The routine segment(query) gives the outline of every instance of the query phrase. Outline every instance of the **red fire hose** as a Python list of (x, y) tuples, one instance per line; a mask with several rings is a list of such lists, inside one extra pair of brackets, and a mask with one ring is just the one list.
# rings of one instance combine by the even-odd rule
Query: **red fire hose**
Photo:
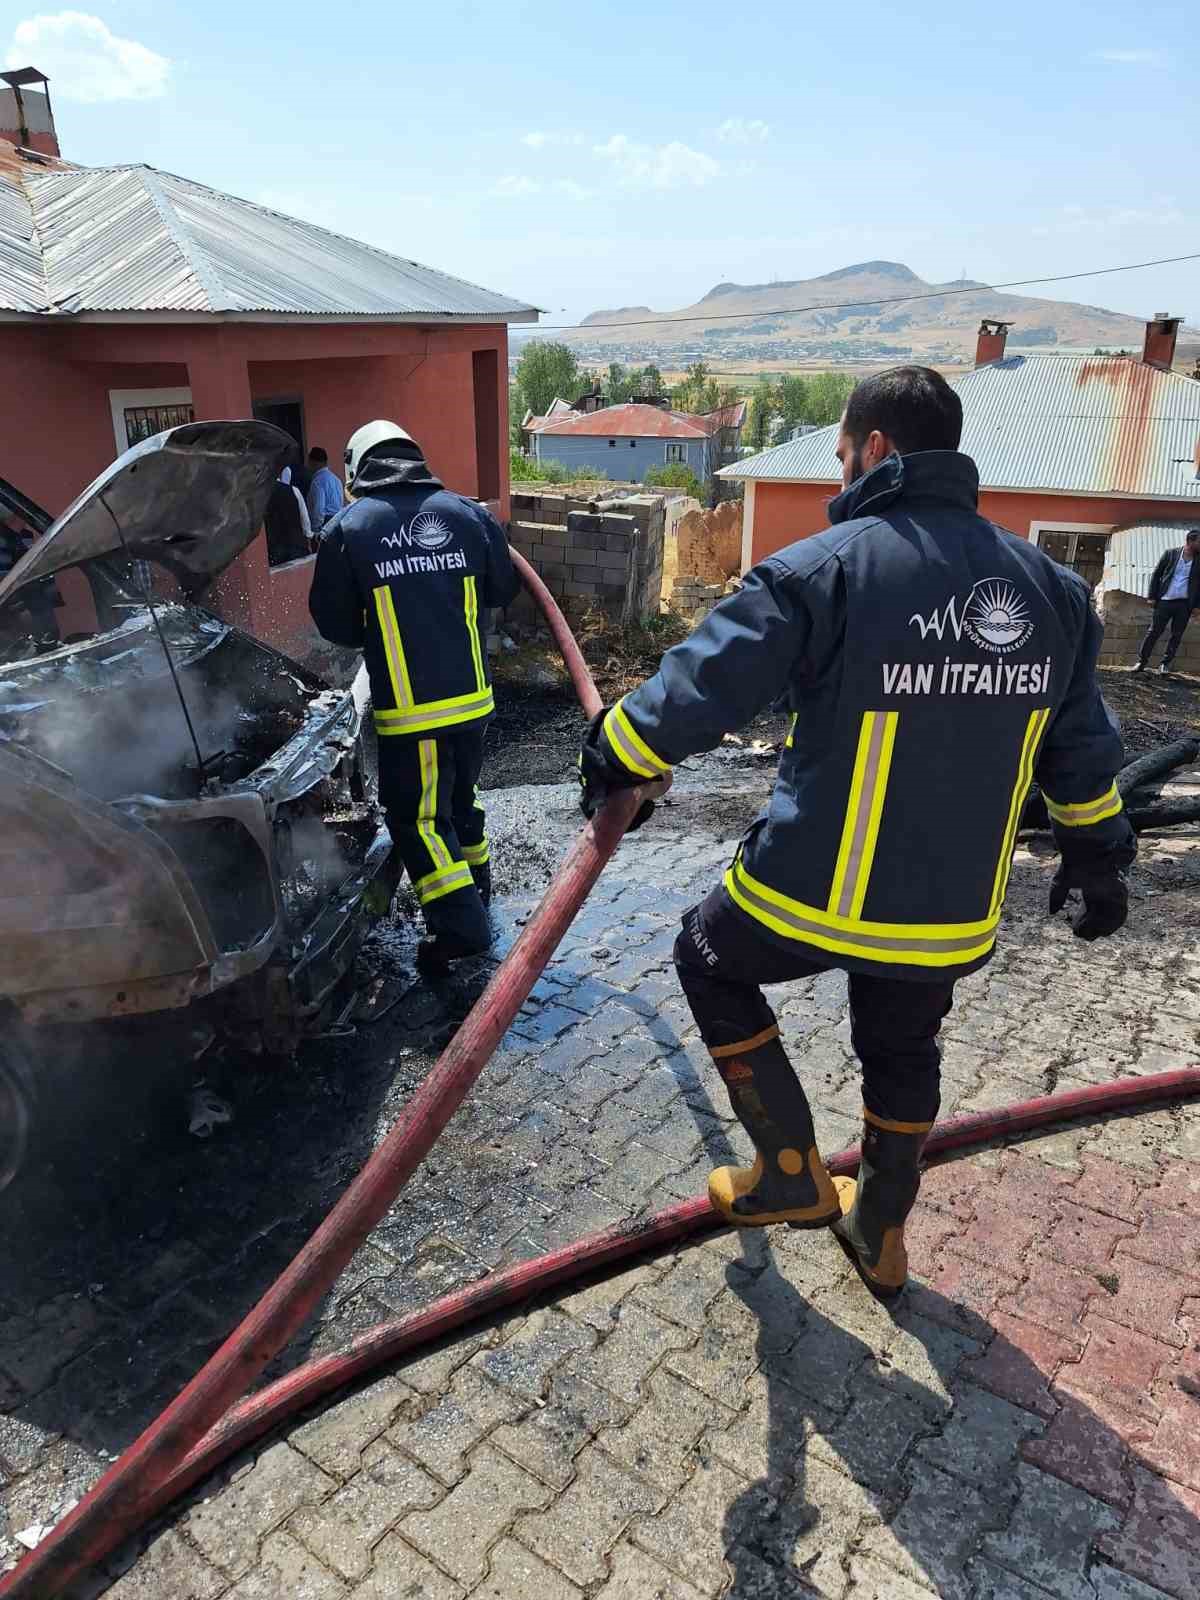
[[(476, 1005), (385, 1139), (305, 1246), (209, 1362), (76, 1507), (0, 1584), (0, 1595), (19, 1600), (53, 1600), (72, 1577), (101, 1559), (171, 1500), (264, 1432), (380, 1365), (487, 1314), (628, 1256), (667, 1244), (720, 1223), (705, 1197), (682, 1203), (644, 1222), (607, 1231), (503, 1272), (441, 1299), (414, 1316), (384, 1324), (357, 1337), (346, 1352), (308, 1363), (231, 1410), (261, 1372), (302, 1326), (430, 1149), (477, 1079), (645, 798), (644, 789), (615, 793), (574, 842), (538, 909)], [(933, 1155), (1073, 1117), (1176, 1099), (1200, 1091), (1200, 1068), (1101, 1085), (954, 1119), (933, 1132), (926, 1149)], [(538, 576), (514, 552), (514, 560), (556, 635), (585, 711), (593, 716), (602, 703), (567, 625)], [(858, 1151), (851, 1149), (828, 1163), (833, 1172), (855, 1171)]]

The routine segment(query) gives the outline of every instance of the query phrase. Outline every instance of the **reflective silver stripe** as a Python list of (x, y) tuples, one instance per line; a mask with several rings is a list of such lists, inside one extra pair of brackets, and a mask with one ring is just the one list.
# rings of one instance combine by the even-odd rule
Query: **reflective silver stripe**
[[(896, 713), (866, 713), (870, 718), (866, 756), (856, 802), (851, 839), (837, 903), (829, 908), (836, 915), (847, 918), (855, 916), (865, 896), (858, 893), (864, 865), (868, 866), (868, 840), (877, 800), (881, 801), (880, 785), (886, 786), (890, 763), (883, 760), (890, 728), (894, 728)], [(856, 897), (860, 905), (856, 908)]]
[(853, 929), (842, 929), (821, 921), (807, 919), (758, 895), (747, 883), (745, 876), (731, 872), (736, 889), (736, 898), (745, 902), (755, 911), (794, 930), (798, 937), (812, 936), (822, 940), (832, 940), (868, 951), (940, 955), (976, 950), (994, 942), (997, 930), (951, 937), (909, 937), (876, 935)]
[(474, 719), (494, 711), (494, 692), (490, 687), (481, 694), (471, 694), (454, 701), (417, 706), (404, 710), (381, 710), (373, 715), (378, 732), (385, 734), (428, 730)]
[(614, 713), (610, 712), (603, 725), (603, 730), (618, 757), (626, 768), (638, 776), (652, 780), (657, 775), (632, 745)]
[(1114, 783), (1107, 793), (1093, 802), (1077, 804), (1060, 804), (1052, 800), (1049, 795), (1044, 795), (1048, 812), (1052, 818), (1066, 826), (1086, 826), (1116, 815), (1123, 809), (1123, 800)]

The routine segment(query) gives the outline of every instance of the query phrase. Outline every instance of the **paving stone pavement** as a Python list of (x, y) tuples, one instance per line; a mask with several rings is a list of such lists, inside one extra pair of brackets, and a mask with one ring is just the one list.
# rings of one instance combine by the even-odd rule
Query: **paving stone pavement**
[[(827, 1235), (720, 1233), (487, 1324), (396, 1369), (229, 1465), (78, 1592), (129, 1600), (250, 1600), (261, 1596), (633, 1600), (800, 1595), (911, 1600), (931, 1593), (970, 1600), (1151, 1600), (1200, 1594), (1200, 1112), (1187, 1106), (1078, 1125), (929, 1169), (911, 1231), (914, 1283), (890, 1314), (867, 1297)], [(623, 846), (446, 1137), (353, 1263), (284, 1366), (502, 1265), (699, 1192), (710, 1164), (747, 1150), (669, 971), (677, 920), (729, 858), (729, 839), (675, 827), (670, 810)], [(192, 1371), (300, 1244), (427, 1069), (458, 1000), (415, 994), (365, 1045), (345, 1044), (286, 1109), (249, 1110), (199, 1173), (194, 1146), (162, 1158), (154, 1224), (126, 1230), (92, 1283), (103, 1217), (86, 1224), (74, 1255), (61, 1216), (38, 1223), (19, 1282), (0, 1285), (0, 1553), (12, 1562), (17, 1532), (55, 1520)], [(943, 1114), (1199, 1059), (1200, 971), (1192, 929), (1155, 916), (1155, 896), (1195, 891), (1200, 850), (1144, 849), (1129, 932), (1087, 947), (1042, 912), (1052, 862), (1021, 848), (1000, 956), (961, 987), (945, 1035)], [(856, 1142), (859, 1103), (842, 976), (831, 974), (774, 992), (785, 1036), (812, 1096), (823, 1149)], [(514, 932), (530, 907), (510, 900), (502, 909)], [(247, 1160), (258, 1161), (252, 1188), (230, 1182)], [(328, 1125), (340, 1106), (347, 1119), (334, 1143)], [(138, 1209), (135, 1187), (111, 1204)]]

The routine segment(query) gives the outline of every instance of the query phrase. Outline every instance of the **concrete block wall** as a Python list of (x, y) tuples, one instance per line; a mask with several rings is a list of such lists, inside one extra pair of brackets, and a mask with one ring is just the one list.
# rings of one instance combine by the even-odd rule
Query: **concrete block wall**
[[(1101, 608), (1105, 631), (1099, 659), (1100, 666), (1132, 665), (1136, 660), (1139, 646), (1151, 619), (1152, 607), (1148, 599), (1115, 589), (1104, 594)], [(1173, 664), (1181, 673), (1200, 676), (1200, 614), (1194, 614)], [(1155, 667), (1161, 662), (1168, 636), (1165, 632), (1155, 646), (1152, 660)]]
[(725, 583), (708, 584), (695, 574), (678, 577), (671, 591), (670, 604), (672, 609), (690, 621), (698, 621), (705, 617), (724, 596), (726, 592)]
[[(534, 567), (569, 617), (600, 607), (612, 621), (625, 625), (658, 613), (662, 573), (664, 507), (660, 496), (638, 495), (586, 501), (569, 494), (536, 493), (513, 495), (513, 516), (509, 529), (510, 542)], [(512, 609), (514, 616), (532, 615), (534, 604), (523, 592)]]

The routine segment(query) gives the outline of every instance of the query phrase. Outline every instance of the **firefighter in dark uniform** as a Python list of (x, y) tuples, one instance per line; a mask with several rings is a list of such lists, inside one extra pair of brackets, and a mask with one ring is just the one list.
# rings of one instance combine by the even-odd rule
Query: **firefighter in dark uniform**
[(451, 961), (489, 947), (490, 851), (477, 790), (485, 729), (494, 704), (486, 648), (488, 610), (510, 604), (519, 586), (502, 527), (482, 505), (447, 490), (430, 471), (417, 444), (396, 424), (379, 420), (356, 431), (346, 450), (346, 483), (354, 499), (323, 529), (308, 603), (321, 635), (339, 645), (362, 648), (370, 677), (379, 750), (380, 795), (390, 830), (421, 903), (429, 937), (418, 949), (418, 963), (426, 973), (443, 973)]
[[(921, 1150), (939, 1109), (939, 1034), (957, 979), (985, 965), (993, 952), (1024, 800), (1034, 778), (1043, 788), (1062, 859), (1049, 896), (1052, 913), (1077, 889), (1085, 906), (1074, 931), (1085, 940), (1116, 932), (1127, 916), (1125, 872), (1137, 849), (1114, 782), (1123, 752), (1118, 730), (1099, 693), (1095, 672), (1101, 629), (1083, 580), (977, 513), (978, 469), (958, 448), (963, 417), (958, 396), (933, 370), (908, 366), (863, 381), (851, 397), (838, 434), (844, 490), (829, 506), (830, 527), (763, 560), (689, 638), (666, 655), (657, 674), (593, 723), (581, 760), (587, 814), (613, 786), (647, 783), (779, 701), (793, 714), (770, 804), (745, 835), (721, 886), (685, 915), (674, 958), (688, 1002), (756, 1152), (753, 1167), (716, 1170), (708, 1186), (713, 1205), (734, 1225), (830, 1226), (870, 1291), (887, 1299), (905, 1284), (904, 1222), (917, 1196)], [(760, 987), (832, 969), (848, 971), (852, 1038), (863, 1069), (864, 1135), (859, 1180), (831, 1179), (817, 1150), (811, 1113)]]

